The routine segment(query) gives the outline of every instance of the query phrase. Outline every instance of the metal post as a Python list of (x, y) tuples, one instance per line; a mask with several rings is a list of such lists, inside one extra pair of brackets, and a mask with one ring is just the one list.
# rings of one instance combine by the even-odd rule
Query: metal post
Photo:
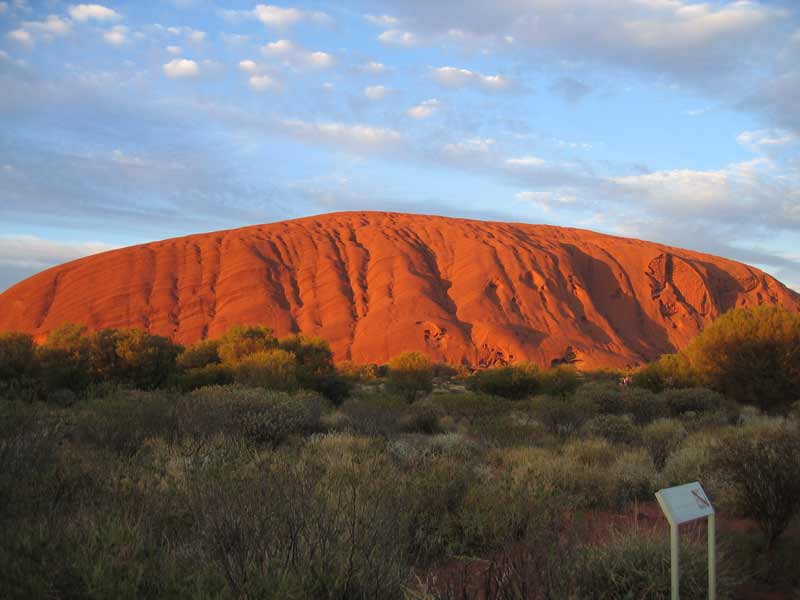
[(708, 542), (707, 540), (708, 550), (708, 596), (709, 600), (716, 600), (716, 567), (715, 518), (715, 514), (711, 513), (707, 518)]
[(679, 600), (679, 528), (678, 524), (671, 524), (670, 536), (671, 540), (671, 600)]

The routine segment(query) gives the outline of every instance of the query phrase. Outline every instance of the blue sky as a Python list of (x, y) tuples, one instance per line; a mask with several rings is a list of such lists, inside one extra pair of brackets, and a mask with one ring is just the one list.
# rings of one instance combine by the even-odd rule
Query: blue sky
[(668, 243), (753, 263), (800, 290), (800, 7), (794, 2), (655, 0), (387, 0), (266, 4), (196, 0), (79, 3), (0, 0), (0, 290), (52, 264), (110, 248), (174, 236), (342, 210), (390, 210), (571, 226)]

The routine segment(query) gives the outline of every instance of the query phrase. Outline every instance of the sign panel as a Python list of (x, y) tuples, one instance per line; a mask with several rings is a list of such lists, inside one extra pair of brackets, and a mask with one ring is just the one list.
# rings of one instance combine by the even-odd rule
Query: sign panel
[(713, 515), (715, 511), (699, 481), (687, 484), (660, 490), (656, 493), (656, 497), (670, 524), (677, 525)]

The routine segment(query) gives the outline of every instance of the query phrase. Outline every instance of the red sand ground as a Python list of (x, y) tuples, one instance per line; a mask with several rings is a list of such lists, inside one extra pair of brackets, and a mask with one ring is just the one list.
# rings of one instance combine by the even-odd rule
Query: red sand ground
[(800, 296), (759, 270), (730, 260), (648, 242), (553, 226), (485, 222), (441, 217), (352, 211), (160, 241), (103, 253), (49, 269), (20, 283), (0, 295), (0, 330), (26, 331), (41, 337), (64, 322), (82, 323), (93, 329), (108, 327), (138, 327), (185, 344), (220, 335), (233, 324), (267, 324), (280, 336), (299, 331), (328, 339), (337, 359), (381, 363), (406, 350), (422, 350), (437, 360), (479, 366), (530, 359), (544, 366), (573, 353), (584, 368), (633, 366), (683, 346), (715, 317), (733, 307), (769, 303), (800, 310)]

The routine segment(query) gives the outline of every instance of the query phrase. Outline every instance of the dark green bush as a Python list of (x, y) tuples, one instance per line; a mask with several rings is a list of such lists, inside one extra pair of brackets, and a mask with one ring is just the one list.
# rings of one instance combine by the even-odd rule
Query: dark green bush
[(564, 365), (550, 368), (542, 372), (540, 378), (540, 393), (553, 396), (564, 397), (571, 395), (580, 387), (582, 380), (580, 373), (572, 366)]
[(679, 417), (689, 413), (697, 413), (695, 414), (714, 412), (722, 409), (725, 405), (725, 398), (717, 392), (704, 388), (695, 388), (672, 389), (661, 392), (661, 399), (666, 405), (672, 417)]
[[(595, 600), (615, 600), (625, 598), (644, 598), (656, 600), (666, 600), (670, 598), (670, 551), (668, 537), (634, 531), (627, 533), (618, 533), (607, 542), (586, 547), (581, 562), (578, 597)], [(706, 550), (704, 545), (698, 545), (682, 542), (681, 550), (680, 598), (701, 600), (707, 598)], [(723, 556), (718, 562), (717, 594), (721, 598), (731, 598), (739, 578)]]
[(639, 429), (635, 426), (630, 417), (624, 415), (602, 414), (587, 421), (582, 427), (582, 431), (585, 435), (599, 437), (607, 440), (612, 443), (631, 445), (637, 443), (640, 439), (640, 434)]
[(433, 389), (433, 365), (429, 357), (419, 352), (406, 352), (396, 357), (390, 361), (389, 366), (387, 389), (391, 392), (401, 395), (407, 402), (412, 403)]
[(598, 412), (602, 415), (619, 415), (626, 412), (626, 408), (622, 393), (626, 390), (617, 382), (599, 381), (591, 381), (581, 385), (575, 392), (575, 398), (580, 401), (589, 401), (596, 404)]
[(135, 454), (146, 439), (157, 437), (171, 438), (176, 432), (175, 399), (171, 394), (160, 391), (147, 391), (120, 390), (107, 396), (87, 400), (77, 406), (75, 418), (75, 432), (80, 442), (128, 456)]
[(800, 510), (800, 433), (795, 425), (767, 423), (747, 427), (728, 433), (716, 442), (711, 460), (712, 468), (733, 488), (734, 496), (733, 501), (734, 507), (741, 515), (755, 520), (763, 532), (768, 548), (772, 546)]
[(151, 389), (165, 385), (175, 374), (177, 357), (181, 349), (165, 337), (151, 335), (137, 329), (118, 330), (114, 329), (106, 329), (95, 332), (88, 337), (89, 352), (93, 379), (100, 382), (107, 381), (122, 383), (141, 389)]
[(177, 358), (177, 365), (183, 369), (188, 370), (201, 369), (208, 366), (219, 364), (221, 361), (218, 351), (220, 344), (220, 340), (214, 339), (202, 340), (187, 348), (185, 348)]
[(660, 418), (664, 418), (669, 416), (669, 408), (666, 404), (663, 397), (643, 388), (629, 387), (622, 392), (622, 398), (624, 405), (624, 412), (631, 415), (636, 423), (640, 425), (646, 424)]
[(530, 402), (530, 409), (533, 415), (549, 432), (563, 436), (568, 436), (578, 431), (585, 422), (597, 415), (597, 407), (590, 398), (569, 398), (541, 395), (533, 398)]
[(647, 449), (650, 454), (657, 469), (661, 471), (664, 467), (668, 458), (680, 445), (687, 436), (687, 431), (681, 423), (673, 419), (659, 419), (646, 426), (642, 431), (641, 437), (643, 446)]
[(246, 357), (257, 353), (269, 351), (278, 348), (278, 341), (273, 334), (273, 330), (267, 327), (257, 326), (238, 325), (229, 329), (217, 342), (217, 354), (222, 363), (233, 366)]
[(539, 387), (539, 368), (532, 363), (521, 363), (510, 366), (490, 368), (476, 371), (467, 379), (468, 388), (484, 394), (518, 400), (534, 395)]
[(283, 442), (292, 434), (310, 434), (320, 429), (320, 418), (325, 408), (325, 402), (318, 394), (311, 392), (300, 392), (292, 395), (282, 392), (233, 385), (229, 386), (212, 386), (198, 389), (178, 402), (177, 430), (184, 436), (188, 435), (197, 438), (207, 438), (220, 434), (244, 437), (253, 443), (274, 446)]
[(212, 363), (203, 367), (188, 369), (181, 374), (178, 382), (181, 390), (187, 392), (203, 387), (217, 385), (229, 385), (234, 383), (234, 372), (232, 368), (226, 365)]

